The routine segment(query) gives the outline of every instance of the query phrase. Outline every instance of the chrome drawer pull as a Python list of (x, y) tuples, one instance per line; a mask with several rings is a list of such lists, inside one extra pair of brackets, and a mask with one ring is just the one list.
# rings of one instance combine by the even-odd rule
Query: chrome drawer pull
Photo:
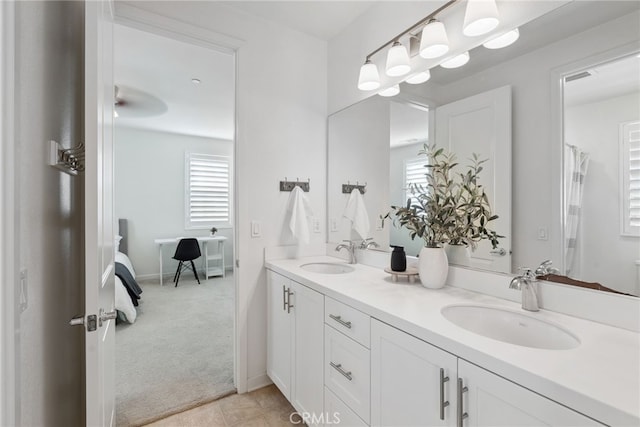
[(349, 370), (349, 372), (344, 371), (341, 364), (335, 364), (334, 362), (330, 362), (330, 366), (334, 368), (336, 370), (346, 378), (350, 381), (352, 381), (352, 374)]
[(295, 294), (292, 292), (291, 292), (290, 288), (287, 288), (287, 313), (289, 313), (291, 312), (291, 308), (294, 308), (294, 306), (295, 305), (291, 304), (291, 296)]
[(457, 385), (457, 427), (463, 427), (463, 420), (468, 418), (468, 413), (464, 412), (463, 407), (463, 393), (468, 392), (468, 387), (463, 386), (463, 380), (460, 378), (458, 378)]
[(332, 314), (329, 314), (329, 317), (337, 322), (343, 326), (349, 329), (351, 329), (352, 326), (351, 321), (346, 321), (342, 320), (341, 316), (337, 316)]
[(445, 376), (444, 369), (440, 367), (440, 419), (443, 420), (445, 419), (445, 408), (449, 405), (449, 401), (445, 401), (445, 383), (449, 381), (449, 377)]
[(283, 284), (282, 289), (283, 287), (283, 311), (286, 311), (287, 309), (287, 299), (286, 292), (286, 288)]

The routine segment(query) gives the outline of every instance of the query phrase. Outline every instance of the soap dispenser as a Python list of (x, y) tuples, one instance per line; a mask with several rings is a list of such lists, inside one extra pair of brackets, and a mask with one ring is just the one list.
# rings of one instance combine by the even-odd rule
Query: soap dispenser
[(404, 249), (404, 247), (400, 246), (393, 246), (392, 244), (393, 250), (391, 256), (391, 271), (402, 272), (406, 271), (406, 255)]

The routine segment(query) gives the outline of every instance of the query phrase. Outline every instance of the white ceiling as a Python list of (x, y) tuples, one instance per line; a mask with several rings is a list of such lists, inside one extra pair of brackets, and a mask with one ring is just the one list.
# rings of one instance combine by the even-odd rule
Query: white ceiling
[(588, 70), (591, 74), (590, 76), (567, 82), (564, 86), (564, 101), (567, 106), (571, 106), (578, 105), (600, 101), (609, 98), (640, 92), (640, 58), (633, 54), (632, 56), (613, 62), (601, 65)]
[[(234, 60), (232, 55), (115, 24), (114, 35), (114, 64), (115, 82), (123, 105), (116, 107), (117, 112), (116, 125), (174, 133), (231, 140), (234, 136)], [(191, 82), (192, 78), (200, 79), (201, 83), (197, 86)]]
[(338, 34), (373, 5), (376, 1), (251, 1), (238, 0), (221, 2), (227, 5), (268, 20), (316, 37), (327, 41)]

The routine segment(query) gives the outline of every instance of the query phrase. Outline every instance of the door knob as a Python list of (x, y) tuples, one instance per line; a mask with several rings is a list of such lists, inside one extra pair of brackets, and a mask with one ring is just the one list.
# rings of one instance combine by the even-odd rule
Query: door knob
[(501, 256), (505, 256), (507, 253), (507, 252), (504, 248), (501, 248), (497, 250), (493, 250), (489, 252), (493, 255)]
[(105, 312), (104, 309), (100, 309), (99, 316), (99, 326), (102, 326), (102, 323), (108, 320), (113, 320), (117, 318), (117, 311), (113, 310), (109, 312)]

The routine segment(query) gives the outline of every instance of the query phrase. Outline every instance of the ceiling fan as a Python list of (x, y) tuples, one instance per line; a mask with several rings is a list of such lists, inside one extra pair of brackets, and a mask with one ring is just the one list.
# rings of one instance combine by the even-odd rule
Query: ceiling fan
[(136, 118), (142, 118), (162, 115), (168, 111), (168, 107), (166, 103), (157, 97), (148, 93), (131, 87), (119, 85), (114, 85), (114, 104), (117, 117)]

